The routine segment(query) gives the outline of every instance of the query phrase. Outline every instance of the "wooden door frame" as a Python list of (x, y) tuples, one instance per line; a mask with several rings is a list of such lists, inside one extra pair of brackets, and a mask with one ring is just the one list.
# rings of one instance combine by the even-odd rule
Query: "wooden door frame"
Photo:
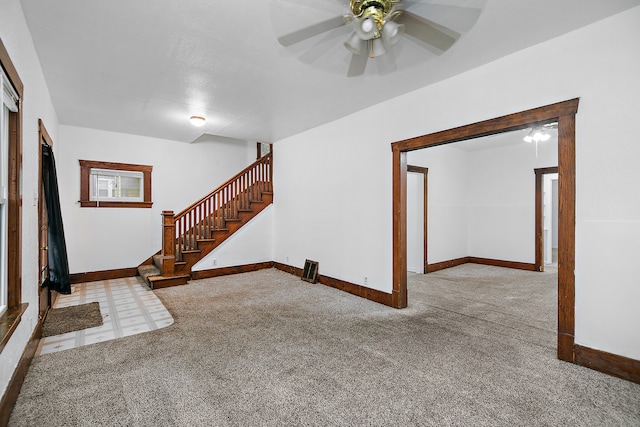
[(427, 254), (428, 246), (427, 240), (428, 236), (428, 228), (427, 230), (428, 222), (428, 170), (430, 169), (421, 166), (407, 165), (407, 172), (418, 173), (423, 175), (424, 189), (423, 217), (423, 269), (424, 273), (428, 273), (428, 258)]
[(534, 169), (535, 177), (535, 265), (535, 270), (540, 272), (544, 271), (544, 255), (543, 218), (543, 200), (544, 184), (543, 182), (545, 174), (553, 174), (558, 173), (558, 166), (554, 167), (540, 168)]
[[(41, 252), (45, 244), (48, 246), (48, 242), (44, 242), (42, 238), (42, 229), (44, 226), (42, 219), (42, 213), (44, 197), (42, 167), (42, 145), (47, 145), (53, 148), (53, 141), (44, 124), (43, 120), (38, 118), (39, 152), (39, 160), (38, 181), (39, 185), (38, 206), (38, 248), (39, 252), (38, 261), (38, 272), (37, 276), (39, 285), (42, 272), (41, 270), (40, 261)], [(54, 292), (48, 291), (48, 299), (46, 307), (43, 312), (42, 307), (42, 289), (39, 289), (39, 322), (43, 323), (49, 310), (58, 294)]]
[(558, 121), (559, 220), (558, 299), (558, 340), (557, 355), (560, 360), (575, 362), (574, 346), (575, 320), (575, 176), (575, 116), (578, 110), (579, 98), (561, 102), (434, 133), (392, 143), (392, 161), (393, 273), (392, 307), (403, 308), (407, 306), (407, 242), (406, 231), (407, 193), (406, 188), (407, 152), (526, 128)]

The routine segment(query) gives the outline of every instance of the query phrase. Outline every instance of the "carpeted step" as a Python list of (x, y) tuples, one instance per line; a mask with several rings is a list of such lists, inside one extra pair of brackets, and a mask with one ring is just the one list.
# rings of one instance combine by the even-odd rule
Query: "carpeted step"
[(138, 267), (138, 275), (141, 276), (149, 287), (152, 288), (149, 278), (155, 276), (160, 276), (161, 272), (159, 268), (155, 265), (142, 265)]
[(153, 260), (154, 264), (160, 272), (162, 269), (162, 264), (163, 256), (160, 254), (158, 254), (153, 256)]

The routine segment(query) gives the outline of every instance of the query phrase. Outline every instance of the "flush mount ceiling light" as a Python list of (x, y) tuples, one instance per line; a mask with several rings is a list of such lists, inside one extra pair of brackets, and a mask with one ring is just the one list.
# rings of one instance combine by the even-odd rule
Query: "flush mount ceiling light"
[(204, 117), (200, 116), (191, 116), (189, 119), (192, 125), (199, 127), (203, 126), (205, 124), (206, 120)]
[[(404, 8), (401, 0), (350, 0), (350, 14), (339, 16), (320, 22), (285, 35), (278, 38), (279, 43), (286, 47), (349, 24), (353, 26), (353, 32), (343, 44), (346, 49), (353, 54), (347, 76), (353, 76), (363, 74), (367, 63), (367, 57), (374, 58), (388, 53), (391, 47), (400, 41), (405, 33), (415, 39), (421, 47), (441, 53), (449, 49), (459, 38), (461, 34), (445, 26), (407, 10), (420, 2), (413, 0), (407, 0)], [(472, 13), (476, 20), (480, 13), (479, 9), (441, 5), (437, 7), (448, 10), (448, 16)], [(357, 69), (352, 70), (353, 64), (358, 64)]]

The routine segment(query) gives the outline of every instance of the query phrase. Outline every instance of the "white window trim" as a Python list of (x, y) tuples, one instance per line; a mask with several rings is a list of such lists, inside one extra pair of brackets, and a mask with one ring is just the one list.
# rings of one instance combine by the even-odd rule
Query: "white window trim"
[[(107, 169), (90, 168), (90, 187), (91, 185), (90, 198), (91, 201), (109, 201), (132, 202), (140, 202), (144, 201), (144, 172)], [(130, 177), (139, 179), (140, 184), (138, 197), (130, 197), (114, 196), (100, 197), (96, 189), (99, 176), (103, 176), (114, 177), (116, 181), (120, 181), (120, 177)]]

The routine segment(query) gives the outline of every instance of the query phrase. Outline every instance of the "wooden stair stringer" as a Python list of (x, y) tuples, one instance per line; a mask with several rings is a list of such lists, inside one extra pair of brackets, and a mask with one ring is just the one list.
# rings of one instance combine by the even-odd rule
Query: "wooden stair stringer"
[(176, 274), (191, 275), (191, 268), (198, 262), (229, 238), (273, 202), (273, 193), (269, 192), (262, 192), (262, 200), (251, 200), (252, 210), (244, 209), (238, 211), (238, 217), (239, 221), (227, 221), (225, 230), (212, 230), (213, 237), (208, 239), (197, 240), (198, 250), (199, 254), (191, 253), (187, 254), (181, 262), (176, 262), (175, 269)]

